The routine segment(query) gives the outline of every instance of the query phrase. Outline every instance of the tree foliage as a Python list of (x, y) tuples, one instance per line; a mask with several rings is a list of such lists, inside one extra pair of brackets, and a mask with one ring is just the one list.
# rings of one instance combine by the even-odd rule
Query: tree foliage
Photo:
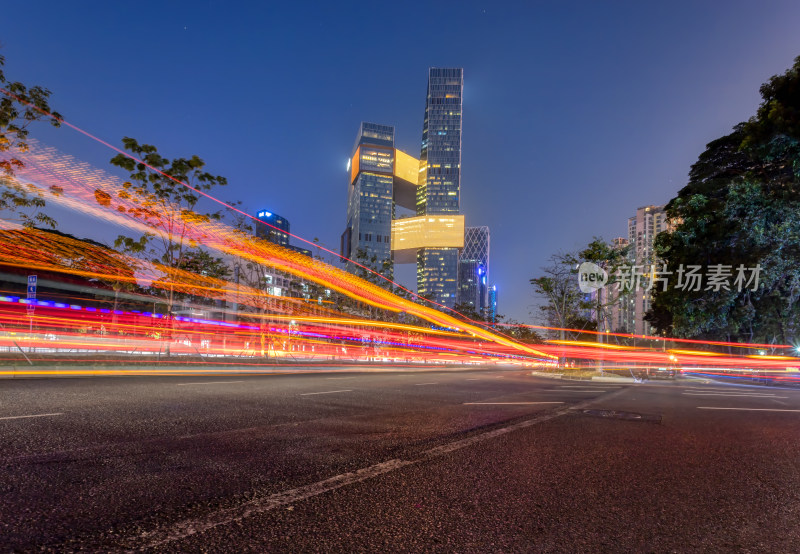
[[(391, 282), (393, 275), (393, 264), (391, 259), (380, 259), (374, 254), (370, 255), (368, 251), (362, 247), (358, 247), (353, 259), (360, 265), (353, 265), (355, 274), (359, 277), (390, 291), (394, 288)], [(369, 272), (365, 267), (373, 270)], [(381, 275), (386, 278), (381, 278)]]
[[(29, 87), (19, 82), (7, 80), (4, 71), (5, 58), (0, 55), (0, 87), (5, 90), (0, 95), (0, 211), (10, 211), (25, 227), (45, 226), (54, 229), (57, 224), (52, 218), (41, 211), (46, 205), (45, 194), (35, 186), (18, 182), (14, 177), (16, 172), (23, 168), (24, 164), (17, 155), (27, 151), (29, 147), (27, 140), (31, 123), (47, 120), (54, 127), (60, 126), (61, 115), (51, 109), (49, 103), (50, 91), (40, 86)], [(59, 190), (51, 189), (50, 194), (58, 194)]]
[(583, 262), (590, 262), (604, 269), (608, 276), (608, 280), (603, 290), (595, 293), (588, 301), (594, 314), (595, 328), (601, 331), (611, 331), (610, 312), (611, 307), (619, 307), (624, 298), (630, 295), (630, 291), (624, 291), (618, 282), (618, 270), (628, 263), (628, 255), (630, 246), (618, 247), (605, 241), (600, 237), (595, 237), (578, 255), (578, 259)]
[(530, 327), (520, 323), (515, 320), (509, 320), (506, 325), (501, 328), (502, 332), (521, 342), (540, 344), (544, 342), (542, 336), (536, 331)]
[[(535, 294), (542, 303), (538, 306), (540, 319), (543, 325), (563, 329), (595, 330), (596, 325), (587, 315), (591, 312), (592, 304), (580, 290), (578, 284), (578, 273), (577, 268), (580, 262), (579, 256), (574, 253), (559, 253), (551, 256), (549, 264), (541, 268), (542, 275), (530, 280)], [(559, 331), (558, 338), (565, 339), (566, 331)]]
[[(130, 254), (161, 263), (170, 268), (185, 269), (209, 276), (223, 276), (228, 274), (221, 259), (213, 257), (201, 248), (196, 240), (189, 238), (189, 228), (196, 223), (221, 218), (220, 212), (208, 213), (199, 212), (198, 207), (202, 194), (227, 183), (225, 178), (205, 171), (205, 162), (196, 155), (188, 158), (167, 159), (160, 154), (155, 146), (139, 143), (136, 139), (125, 137), (123, 142), (124, 147), (133, 157), (121, 153), (111, 159), (110, 163), (129, 172), (129, 180), (124, 182), (118, 198), (124, 201), (117, 209), (122, 209), (130, 216), (148, 226), (150, 230), (138, 237), (119, 236), (115, 242), (115, 246)], [(95, 198), (99, 205), (110, 207), (113, 201), (110, 195), (102, 191), (96, 191)], [(169, 286), (169, 310), (173, 307), (173, 289)]]
[(660, 234), (656, 240), (656, 251), (673, 272), (682, 264), (707, 266), (721, 264), (732, 267), (761, 268), (757, 289), (730, 286), (729, 289), (688, 291), (677, 288), (677, 276), (672, 274), (667, 291), (655, 291), (653, 306), (646, 318), (661, 331), (684, 337), (787, 344), (797, 341), (800, 322), (800, 60), (800, 56), (785, 74), (773, 77), (761, 87), (762, 102), (755, 117), (734, 127), (733, 132), (710, 143), (690, 170), (688, 183), (667, 206), (667, 213), (674, 225), (672, 232)]

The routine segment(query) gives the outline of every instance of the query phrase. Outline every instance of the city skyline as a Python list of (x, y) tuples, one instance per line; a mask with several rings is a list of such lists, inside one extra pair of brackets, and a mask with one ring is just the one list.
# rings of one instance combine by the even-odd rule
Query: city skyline
[(0, 552), (122, 551), (319, 552), (449, 551), (800, 552), (797, 487), (800, 482), (800, 37), (798, 1), (522, 3), (436, 2), (362, 4), (192, 1), (121, 3), (36, 1), (4, 7), (0, 46), (0, 437), (6, 469), (0, 488)]
[[(758, 102), (757, 86), (789, 65), (800, 45), (790, 29), (797, 6), (778, 3), (766, 9), (740, 4), (720, 21), (713, 7), (678, 4), (668, 8), (604, 9), (586, 4), (578, 14), (561, 9), (490, 8), (467, 3), (454, 26), (440, 29), (444, 40), (433, 49), (409, 46), (392, 69), (373, 70), (371, 80), (353, 80), (360, 70), (343, 62), (354, 43), (347, 39), (322, 53), (301, 43), (313, 33), (323, 40), (335, 27), (370, 24), (378, 14), (348, 22), (323, 9), (309, 28), (298, 25), (307, 16), (291, 8), (225, 15), (201, 6), (191, 17), (171, 6), (145, 27), (131, 21), (129, 8), (119, 7), (81, 17), (55, 2), (9, 9), (9, 18), (34, 17), (42, 37), (31, 42), (21, 27), (4, 32), (2, 52), (9, 78), (41, 84), (53, 90), (53, 104), (65, 117), (115, 145), (126, 135), (151, 143), (173, 156), (200, 154), (211, 171), (230, 179), (223, 198), (242, 199), (249, 214), (267, 207), (289, 218), (298, 235), (337, 250), (345, 201), (340, 191), (355, 121), (378, 121), (396, 125), (399, 148), (415, 154), (419, 146), (420, 89), (426, 67), (454, 65), (466, 69), (462, 212), (470, 215), (470, 225), (489, 225), (494, 238), (493, 267), (502, 296), (522, 299), (499, 312), (527, 322), (533, 299), (528, 281), (554, 250), (571, 250), (599, 234), (607, 239), (624, 233), (619, 224), (636, 206), (665, 203), (685, 184), (687, 171), (704, 144), (751, 115)], [(42, 140), (106, 170), (110, 153), (64, 129), (35, 129)], [(222, 103), (215, 87), (191, 85), (201, 66), (219, 77), (217, 83), (236, 82), (242, 102)], [(126, 56), (125, 35), (146, 35), (138, 56)], [(295, 194), (300, 187), (314, 188), (320, 202)], [(427, 30), (448, 10), (434, 7)], [(387, 45), (401, 45), (402, 34), (392, 29)], [(521, 65), (507, 51), (524, 52), (529, 63)], [(206, 41), (212, 28), (230, 42)], [(414, 276), (397, 272), (399, 282), (412, 285)], [(597, 41), (600, 32), (620, 37), (614, 41)], [(454, 40), (467, 34), (478, 38), (473, 43)], [(255, 71), (255, 54), (266, 66)], [(66, 69), (65, 56), (78, 61)], [(591, 95), (585, 94), (587, 80), (592, 81)], [(157, 61), (145, 67), (139, 58)], [(536, 239), (556, 235), (551, 243)]]

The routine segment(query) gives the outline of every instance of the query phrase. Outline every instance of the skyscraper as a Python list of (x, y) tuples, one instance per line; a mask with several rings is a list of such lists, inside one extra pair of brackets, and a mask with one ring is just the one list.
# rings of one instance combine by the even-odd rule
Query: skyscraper
[[(430, 68), (429, 72), (420, 161), (419, 179), (416, 194), (416, 210), (418, 216), (459, 214), (461, 156), (463, 70), (459, 68)], [(421, 248), (417, 253), (417, 283), (418, 293), (448, 307), (453, 307), (457, 300), (458, 288), (458, 269), (459, 253), (457, 248), (434, 248)]]
[(347, 225), (341, 239), (341, 254), (367, 266), (391, 279), (393, 274), (391, 258), (391, 227), (393, 215), (393, 184), (395, 151), (394, 146), (394, 128), (390, 126), (363, 122), (360, 127), (349, 164), (350, 177), (347, 206)]
[(457, 304), (470, 306), (483, 316), (488, 306), (489, 245), (489, 227), (465, 227), (464, 246), (459, 258), (458, 269), (458, 289)]

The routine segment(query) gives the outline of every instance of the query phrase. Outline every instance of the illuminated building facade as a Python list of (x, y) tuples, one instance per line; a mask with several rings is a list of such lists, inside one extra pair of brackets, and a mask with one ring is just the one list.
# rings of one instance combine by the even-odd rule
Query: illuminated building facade
[(484, 314), (488, 306), (488, 296), (489, 288), (487, 284), (489, 272), (489, 227), (483, 226), (481, 227), (466, 227), (464, 234), (464, 245), (459, 258), (458, 267), (458, 289), (457, 304), (470, 306), (480, 314)]
[[(430, 68), (429, 72), (418, 185), (416, 193), (416, 211), (418, 216), (458, 214), (460, 210), (460, 188), (463, 70), (459, 68)], [(417, 285), (418, 293), (448, 307), (454, 307), (458, 294), (458, 276), (459, 254), (458, 248), (421, 248), (417, 253)]]
[(394, 211), (393, 200), (394, 162), (394, 130), (392, 126), (363, 122), (360, 127), (349, 163), (350, 180), (348, 190), (346, 231), (342, 234), (341, 247), (342, 255), (370, 267), (391, 279), (393, 274), (391, 262), (391, 225)]
[[(413, 262), (415, 258), (398, 260), (392, 254), (393, 221), (397, 205), (412, 211), (415, 205), (418, 176), (420, 164), (417, 159), (394, 147), (394, 128), (390, 126), (364, 122), (361, 126), (348, 165), (349, 178), (347, 208), (347, 226), (341, 237), (341, 254), (381, 273), (388, 278), (393, 278), (393, 263)], [(347, 263), (348, 270), (358, 274), (364, 272), (352, 264)]]
[(460, 249), (464, 247), (464, 215), (448, 215), (446, 216), (421, 216), (396, 219), (392, 223), (392, 251), (396, 263), (412, 263), (416, 260), (417, 252), (421, 249), (433, 246)]
[[(417, 290), (419, 294), (447, 307), (455, 306), (459, 293), (458, 277), (461, 250), (464, 246), (464, 220), (460, 213), (461, 138), (463, 69), (430, 68), (420, 160), (394, 148), (394, 126), (362, 122), (348, 165), (349, 179), (346, 229), (341, 235), (340, 248), (342, 256), (368, 266), (392, 280), (394, 263), (417, 263)], [(416, 212), (416, 217), (403, 217), (395, 220), (397, 206)], [(488, 295), (475, 292), (475, 303), (486, 307)], [(349, 261), (346, 269), (360, 275), (365, 271)], [(488, 268), (488, 253), (484, 265)]]

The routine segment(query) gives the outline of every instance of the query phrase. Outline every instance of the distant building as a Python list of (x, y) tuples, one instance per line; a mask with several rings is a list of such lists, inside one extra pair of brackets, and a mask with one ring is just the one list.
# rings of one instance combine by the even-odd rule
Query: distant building
[(492, 324), (497, 323), (497, 286), (493, 284), (489, 290), (488, 297), (489, 306), (488, 307), (488, 319)]
[(305, 248), (294, 246), (290, 244), (290, 222), (285, 218), (272, 212), (265, 210), (261, 210), (256, 214), (257, 220), (255, 230), (256, 236), (283, 247), (301, 253), (310, 257), (312, 256), (311, 251)]
[[(642, 278), (647, 281), (657, 276), (650, 273), (654, 264), (657, 271), (660, 266), (660, 261), (655, 257), (654, 241), (657, 234), (670, 229), (669, 223), (665, 210), (665, 206), (656, 206), (652, 205), (638, 208), (635, 216), (628, 219), (628, 242), (631, 247), (629, 258), (629, 263)], [(622, 305), (620, 316), (626, 322), (626, 330), (631, 333), (645, 335), (653, 334), (653, 327), (643, 319), (645, 314), (651, 308), (652, 291), (647, 290), (645, 286), (634, 287), (633, 294), (629, 294)]]
[[(630, 305), (631, 295), (621, 294), (619, 284), (601, 288), (590, 294), (588, 299), (592, 305), (596, 305), (597, 297), (594, 295), (600, 295), (599, 302), (604, 309), (598, 325), (598, 332), (615, 332), (632, 333), (635, 326)], [(622, 236), (611, 240), (610, 247), (620, 250), (627, 248), (630, 241)], [(585, 316), (593, 322), (597, 317), (595, 310), (590, 308)], [(624, 263), (630, 264), (630, 260)]]
[(489, 304), (489, 288), (487, 284), (489, 277), (489, 249), (490, 239), (488, 226), (481, 227), (466, 227), (464, 235), (464, 246), (459, 258), (458, 271), (458, 290), (457, 305), (469, 305), (481, 314), (485, 314)]
[(289, 247), (289, 241), (290, 225), (288, 220), (276, 214), (266, 210), (262, 210), (257, 213), (257, 221), (255, 231), (256, 236), (282, 246)]

